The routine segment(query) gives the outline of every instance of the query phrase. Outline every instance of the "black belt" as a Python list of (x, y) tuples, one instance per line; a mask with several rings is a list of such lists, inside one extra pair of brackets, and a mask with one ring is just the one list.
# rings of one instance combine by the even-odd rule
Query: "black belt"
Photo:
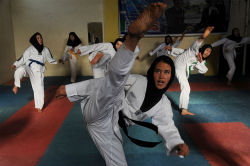
[(120, 127), (121, 127), (128, 138), (134, 143), (139, 146), (146, 147), (154, 147), (162, 142), (163, 141), (157, 142), (150, 142), (141, 140), (131, 137), (128, 135), (128, 131), (126, 126), (125, 119), (131, 120), (132, 122), (136, 124), (150, 129), (156, 132), (157, 134), (158, 132), (158, 127), (151, 123), (141, 121), (137, 121), (129, 118), (122, 113), (122, 111), (120, 111), (119, 114), (119, 118), (118, 123)]

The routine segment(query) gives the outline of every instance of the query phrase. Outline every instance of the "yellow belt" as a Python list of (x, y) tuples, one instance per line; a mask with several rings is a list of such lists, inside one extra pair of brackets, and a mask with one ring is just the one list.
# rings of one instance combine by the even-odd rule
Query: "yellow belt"
[(79, 58), (79, 55), (74, 52), (75, 51), (69, 50), (68, 53), (70, 55), (70, 59), (72, 59), (72, 55), (75, 56), (75, 57), (78, 61)]

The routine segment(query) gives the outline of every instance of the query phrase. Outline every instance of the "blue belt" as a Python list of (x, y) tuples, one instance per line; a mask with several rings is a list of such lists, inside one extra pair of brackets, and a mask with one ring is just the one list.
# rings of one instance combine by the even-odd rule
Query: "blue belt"
[(42, 66), (44, 66), (44, 63), (41, 62), (36, 60), (30, 59), (29, 60), (31, 61), (28, 66), (30, 67), (33, 62), (38, 64)]

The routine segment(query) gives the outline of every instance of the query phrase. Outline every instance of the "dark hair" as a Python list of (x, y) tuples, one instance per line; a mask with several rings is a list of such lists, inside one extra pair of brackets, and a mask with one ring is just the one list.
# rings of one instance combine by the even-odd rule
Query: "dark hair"
[(154, 77), (153, 76), (155, 69), (156, 65), (160, 62), (163, 62), (170, 65), (171, 69), (171, 77), (165, 89), (164, 87), (164, 91), (166, 91), (172, 83), (175, 77), (175, 68), (174, 63), (172, 59), (170, 57), (166, 56), (162, 55), (164, 56), (160, 56), (155, 59), (151, 65), (147, 72), (147, 77), (149, 81), (154, 81)]
[[(70, 32), (69, 35), (67, 43), (68, 46), (72, 46), (73, 48), (77, 46), (82, 43), (78, 36), (77, 36), (75, 32)], [(70, 40), (70, 37), (71, 35), (74, 36), (74, 41)]]
[(172, 45), (173, 41), (173, 40), (171, 36), (170, 35), (166, 35), (168, 36), (165, 36), (165, 43), (167, 44), (166, 40), (167, 42), (167, 38), (170, 38), (170, 42)]
[(123, 43), (125, 40), (124, 36), (123, 38), (118, 38), (113, 42), (112, 43), (113, 47), (115, 50), (116, 51), (117, 51), (116, 46), (117, 42), (119, 41)]
[[(204, 60), (208, 59), (208, 57), (212, 54), (213, 48), (210, 44), (207, 44), (203, 45), (200, 49), (199, 47), (199, 51), (202, 55), (202, 59)], [(204, 51), (208, 48), (212, 49), (211, 50), (211, 52), (209, 56), (205, 58), (203, 56)]]
[(39, 35), (40, 35), (42, 39), (43, 39), (41, 34), (39, 32), (35, 32), (37, 33), (34, 33), (31, 37), (29, 41), (37, 50), (40, 54), (41, 53), (44, 47), (43, 43), (41, 46), (38, 42), (36, 36)]
[[(236, 28), (236, 27), (232, 29), (232, 34), (226, 37), (229, 39), (238, 43), (242, 40), (242, 36), (241, 38), (239, 28)], [(239, 31), (239, 36), (235, 36), (234, 33), (235, 30)]]

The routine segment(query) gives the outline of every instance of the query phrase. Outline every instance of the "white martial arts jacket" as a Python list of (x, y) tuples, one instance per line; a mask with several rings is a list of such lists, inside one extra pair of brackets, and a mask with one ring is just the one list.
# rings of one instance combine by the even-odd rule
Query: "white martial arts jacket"
[(90, 63), (95, 57), (98, 52), (103, 53), (103, 56), (96, 64), (92, 65), (95, 69), (96, 68), (100, 67), (108, 69), (106, 68), (109, 68), (107, 66), (110, 61), (114, 56), (116, 52), (111, 43), (96, 43), (98, 44), (94, 44), (80, 47), (81, 54), (82, 56), (90, 53), (89, 58)]
[(45, 46), (41, 53), (42, 54), (39, 54), (36, 48), (32, 45), (28, 48), (27, 48), (23, 54), (18, 60), (14, 62), (14, 64), (16, 67), (17, 68), (23, 65), (29, 66), (30, 67), (32, 71), (38, 71), (43, 73), (45, 70), (45, 64), (46, 60), (51, 64), (57, 64), (57, 62), (52, 56), (48, 48), (46, 47)]
[[(64, 50), (64, 54), (63, 54), (61, 59), (62, 59), (64, 63), (65, 61), (69, 60), (69, 59), (71, 55), (70, 56), (67, 52), (71, 49), (72, 49), (72, 46), (68, 46), (67, 44)], [(77, 50), (83, 45), (79, 44), (78, 46), (74, 47), (74, 50), (73, 50), (76, 54), (77, 52)]]
[[(162, 98), (156, 105), (146, 112), (142, 113), (140, 110), (140, 106), (141, 106), (145, 96), (147, 84), (147, 80), (146, 77), (138, 75), (130, 75), (125, 85), (125, 89), (121, 96), (123, 98), (122, 103), (116, 105), (116, 110), (122, 110), (125, 115), (130, 118), (136, 120), (142, 121), (148, 118), (152, 118), (152, 123), (158, 127), (158, 133), (163, 137), (165, 144), (167, 154), (171, 154), (171, 153), (175, 154), (175, 151), (172, 151), (175, 146), (184, 142), (181, 138), (172, 118), (173, 116), (171, 105), (166, 95), (163, 95)], [(95, 91), (103, 82), (101, 81), (105, 78), (100, 78), (96, 79), (93, 79), (66, 86), (66, 90), (68, 99), (72, 102), (80, 100), (81, 102), (81, 107), (84, 112), (85, 106), (89, 100), (90, 96), (94, 93), (99, 93)], [(118, 111), (110, 118), (114, 119), (113, 121), (114, 131), (118, 137), (122, 140), (121, 135), (119, 131), (117, 121), (118, 123)], [(132, 122), (127, 121), (127, 125), (133, 125)]]
[[(165, 56), (169, 55), (170, 53), (170, 51), (166, 50), (165, 47), (167, 46), (165, 42), (161, 44), (152, 51), (148, 53), (150, 54), (148, 55), (152, 56), (156, 53), (157, 53), (157, 57), (160, 56), (164, 55)], [(180, 45), (180, 40), (178, 40), (172, 45), (168, 44), (168, 46), (171, 46), (173, 48), (178, 47), (179, 43)]]
[(236, 58), (236, 53), (235, 48), (240, 47), (240, 45), (245, 43), (249, 41), (250, 41), (250, 37), (245, 37), (243, 38), (242, 39), (238, 44), (236, 41), (231, 40), (227, 38), (224, 38), (215, 42), (211, 44), (213, 46), (211, 47), (216, 47), (222, 44), (223, 44), (223, 53), (225, 57), (228, 52), (233, 52), (234, 58)]
[(205, 64), (207, 62), (204, 60), (201, 62), (200, 63), (197, 57), (199, 51), (200, 45), (201, 47), (202, 42), (198, 42), (198, 40), (196, 40), (191, 46), (191, 47), (185, 50), (178, 48), (172, 48), (171, 55), (175, 56), (175, 60), (174, 60), (176, 68), (185, 68), (187, 73), (187, 76), (190, 76), (189, 75), (192, 70), (194, 70), (199, 73), (203, 74), (207, 72), (208, 70), (208, 69)]

